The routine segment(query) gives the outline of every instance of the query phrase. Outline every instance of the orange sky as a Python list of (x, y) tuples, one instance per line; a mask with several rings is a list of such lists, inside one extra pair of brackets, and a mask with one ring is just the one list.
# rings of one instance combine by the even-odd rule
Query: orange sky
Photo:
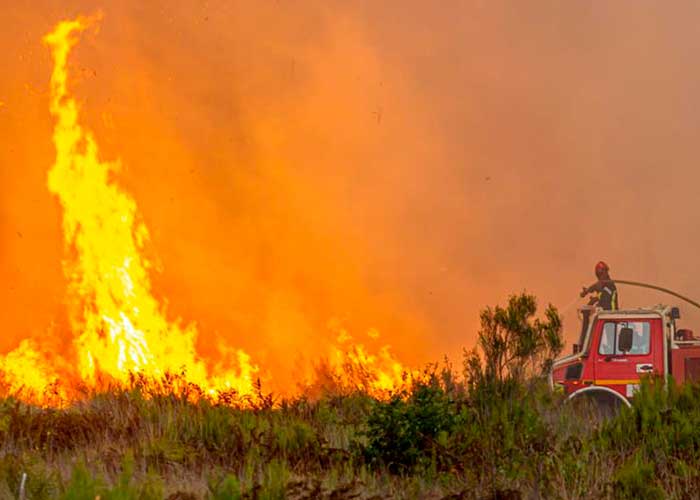
[[(169, 303), (169, 315), (198, 323), (202, 351), (220, 341), (244, 348), (277, 378), (293, 373), (295, 364), (315, 358), (333, 335), (327, 324), (338, 317), (358, 336), (374, 326), (406, 363), (423, 363), (474, 345), (479, 309), (525, 289), (564, 308), (589, 281), (595, 261), (606, 258), (617, 277), (655, 282), (700, 298), (695, 247), (700, 240), (700, 215), (695, 207), (700, 149), (697, 107), (700, 75), (695, 62), (697, 4), (542, 2), (536, 7), (515, 2), (322, 1), (188, 2), (106, 2), (100, 32), (86, 36), (72, 57), (72, 89), (83, 105), (84, 122), (94, 130), (105, 159), (121, 158), (124, 168), (115, 179), (135, 198), (153, 237), (148, 251), (161, 265), (154, 277), (157, 295)], [(0, 135), (0, 312), (4, 320), (0, 351), (9, 350), (28, 335), (66, 339), (60, 207), (46, 187), (46, 174), (54, 159), (47, 91), (52, 62), (40, 39), (58, 20), (95, 11), (94, 2), (25, 1), (0, 3)], [(652, 304), (665, 298), (622, 289), (622, 305)], [(567, 315), (568, 338), (575, 337), (575, 315)]]

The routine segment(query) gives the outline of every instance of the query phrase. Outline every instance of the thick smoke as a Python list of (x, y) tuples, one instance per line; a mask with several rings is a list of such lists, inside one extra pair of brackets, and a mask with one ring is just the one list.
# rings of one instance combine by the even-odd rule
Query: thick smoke
[[(244, 348), (276, 379), (292, 377), (297, 367), (324, 355), (339, 322), (364, 343), (389, 344), (408, 363), (423, 363), (474, 345), (479, 309), (523, 288), (562, 307), (572, 304), (581, 285), (591, 283), (596, 260), (607, 259), (616, 277), (655, 282), (700, 297), (695, 247), (700, 240), (700, 215), (695, 211), (699, 73), (695, 65), (697, 4), (546, 2), (333, 2), (128, 1), (106, 4), (100, 34), (86, 38), (75, 53), (73, 88), (107, 158), (121, 158), (125, 168), (115, 179), (135, 197), (152, 235), (150, 250), (163, 271), (155, 276), (159, 296), (168, 299), (170, 313), (199, 324), (203, 351), (224, 344)], [(53, 160), (47, 88), (51, 61), (39, 40), (58, 20), (95, 10), (90, 2), (3, 2), (0, 65), (0, 305), (4, 322), (0, 350), (6, 351), (28, 336), (66, 340), (59, 207), (46, 188), (46, 173)], [(667, 300), (654, 294), (621, 289), (623, 307)], [(577, 336), (573, 305), (566, 311), (567, 338)], [(369, 327), (382, 332), (378, 342), (364, 336)]]

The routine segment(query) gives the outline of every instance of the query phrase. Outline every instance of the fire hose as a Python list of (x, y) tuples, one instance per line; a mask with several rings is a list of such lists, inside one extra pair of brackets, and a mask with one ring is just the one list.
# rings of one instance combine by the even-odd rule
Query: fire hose
[(621, 284), (638, 287), (652, 289), (658, 291), (663, 292), (678, 298), (700, 309), (700, 303), (678, 293), (666, 288), (651, 284), (633, 281), (625, 280), (621, 280), (616, 279), (612, 280), (603, 280), (602, 283), (610, 283)]

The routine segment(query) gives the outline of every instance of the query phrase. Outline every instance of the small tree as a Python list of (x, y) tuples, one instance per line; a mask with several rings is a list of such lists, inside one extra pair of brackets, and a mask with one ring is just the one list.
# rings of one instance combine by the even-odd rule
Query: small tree
[(528, 377), (545, 375), (549, 370), (555, 357), (560, 353), (563, 346), (561, 334), (561, 319), (555, 307), (550, 304), (544, 312), (544, 319), (535, 318), (537, 310), (537, 302), (535, 296), (524, 293), (510, 297), (506, 309), (499, 306), (494, 308), (488, 307), (481, 312), (481, 326), (478, 339), (478, 347), (483, 355), (483, 361), (476, 349), (466, 356), (466, 372), (471, 383), (492, 382), (502, 386), (507, 383), (523, 383)]
[[(517, 463), (531, 463), (542, 464), (551, 452), (551, 437), (537, 409), (537, 392), (523, 383), (535, 379), (540, 379), (551, 367), (553, 360), (562, 349), (561, 320), (557, 311), (552, 305), (547, 306), (542, 319), (536, 317), (537, 302), (535, 297), (524, 292), (510, 297), (506, 307), (485, 308), (482, 312), (477, 348), (465, 355), (465, 369), (470, 391), (470, 401), (473, 411), (472, 415), (482, 432), (478, 440), (477, 448), (482, 450), (482, 458), (486, 479), (490, 484), (492, 498), (498, 498), (502, 487), (504, 475), (518, 474)], [(535, 481), (539, 484), (542, 469), (538, 464)]]

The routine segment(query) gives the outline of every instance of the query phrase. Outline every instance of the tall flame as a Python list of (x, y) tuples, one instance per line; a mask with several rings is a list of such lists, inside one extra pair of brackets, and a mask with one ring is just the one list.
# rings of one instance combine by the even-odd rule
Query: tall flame
[[(85, 380), (94, 380), (97, 374), (105, 374), (123, 382), (133, 372), (161, 378), (167, 372), (179, 373), (185, 369), (188, 380), (208, 390), (219, 389), (208, 374), (206, 365), (197, 355), (195, 345), (197, 331), (192, 327), (183, 328), (178, 322), (167, 321), (165, 307), (153, 296), (149, 274), (151, 264), (141, 251), (149, 236), (148, 230), (139, 218), (135, 201), (118, 187), (110, 175), (120, 169), (119, 162), (100, 162), (98, 146), (92, 134), (78, 123), (79, 107), (67, 90), (67, 58), (80, 33), (97, 20), (81, 18), (60, 23), (44, 40), (51, 50), (54, 66), (51, 81), (51, 113), (57, 119), (53, 137), (56, 150), (56, 162), (49, 173), (48, 184), (50, 191), (58, 196), (64, 210), (63, 221), (65, 243), (73, 252), (64, 265), (69, 281), (69, 300), (74, 331), (81, 332), (75, 341), (80, 375)], [(240, 371), (217, 376), (219, 383), (243, 393), (251, 392), (254, 369), (245, 353), (239, 352)]]
[[(68, 58), (81, 33), (100, 21), (96, 16), (61, 22), (43, 39), (50, 49), (54, 65), (52, 74), (50, 111), (56, 122), (53, 135), (56, 152), (55, 162), (48, 175), (48, 189), (59, 198), (63, 211), (63, 235), (68, 255), (63, 265), (68, 282), (68, 303), (74, 351), (69, 358), (56, 353), (46, 353), (32, 340), (25, 340), (15, 350), (0, 358), (0, 378), (9, 392), (29, 391), (43, 404), (52, 404), (47, 392), (60, 399), (68, 397), (70, 378), (93, 387), (100, 381), (127, 383), (135, 374), (143, 379), (157, 381), (169, 374), (179, 374), (185, 382), (199, 386), (209, 397), (233, 391), (241, 395), (253, 394), (258, 369), (246, 352), (225, 347), (225, 361), (215, 364), (208, 363), (198, 355), (196, 348), (197, 329), (168, 319), (165, 305), (154, 296), (149, 273), (153, 266), (142, 250), (150, 235), (139, 215), (135, 200), (120, 188), (113, 175), (120, 170), (120, 161), (108, 162), (100, 159), (98, 146), (93, 134), (79, 124), (80, 107), (68, 90)], [(327, 366), (333, 379), (341, 385), (379, 394), (396, 389), (405, 383), (405, 370), (386, 347), (374, 356), (361, 344), (352, 344), (350, 335), (338, 324), (333, 322), (328, 327), (338, 338), (337, 347), (332, 348)], [(369, 336), (375, 340), (379, 333), (370, 330)]]

